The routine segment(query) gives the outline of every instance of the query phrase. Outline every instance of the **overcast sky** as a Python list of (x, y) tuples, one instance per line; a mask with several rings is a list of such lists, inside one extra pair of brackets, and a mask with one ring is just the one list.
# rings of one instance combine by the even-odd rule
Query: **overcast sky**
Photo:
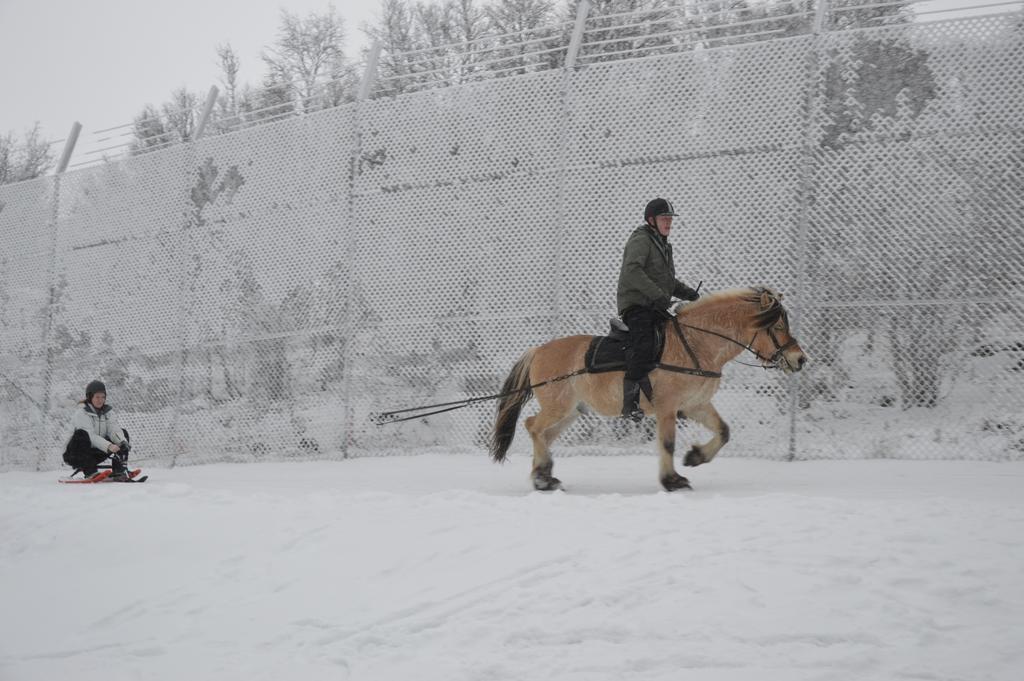
[[(64, 139), (76, 119), (84, 125), (84, 133), (126, 123), (147, 103), (158, 105), (169, 99), (172, 91), (181, 86), (204, 94), (212, 84), (220, 87), (215, 48), (219, 43), (230, 43), (241, 58), (240, 81), (258, 85), (263, 73), (260, 50), (275, 40), (282, 4), (298, 15), (327, 11), (329, 0), (175, 0), (169, 3), (140, 0), (0, 0), (0, 135), (12, 131), (19, 135), (38, 120), (47, 139)], [(347, 57), (357, 60), (366, 40), (359, 27), (377, 17), (380, 0), (338, 0), (333, 4), (345, 25)]]

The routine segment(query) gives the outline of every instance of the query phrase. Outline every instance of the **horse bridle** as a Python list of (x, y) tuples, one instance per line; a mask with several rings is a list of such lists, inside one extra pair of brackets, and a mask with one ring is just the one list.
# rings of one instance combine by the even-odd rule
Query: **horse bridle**
[[(753, 353), (773, 367), (779, 368), (781, 360), (786, 350), (798, 344), (796, 340), (790, 333), (790, 340), (784, 344), (780, 344), (776, 336), (774, 324), (767, 327), (766, 331), (775, 348), (775, 352), (765, 361), (757, 352)], [(789, 328), (788, 315), (783, 310), (782, 315), (787, 331)], [(754, 336), (756, 339), (756, 331)], [(753, 343), (753, 337), (751, 343)]]
[(784, 344), (779, 343), (772, 329), (768, 329), (767, 333), (772, 341), (776, 349), (774, 353), (769, 357), (765, 358), (757, 352), (751, 347), (748, 348), (763, 362), (771, 368), (781, 368), (781, 362), (784, 358), (785, 351), (791, 347), (797, 344), (796, 340), (791, 337), (790, 341)]
[[(773, 344), (775, 351), (771, 356), (765, 357), (752, 346), (754, 341), (761, 330), (755, 331), (749, 343), (745, 344), (730, 337), (714, 331), (679, 322), (677, 318), (673, 318), (673, 322), (679, 335), (692, 359), (696, 359), (685, 338), (681, 327), (717, 336), (751, 352), (769, 368), (781, 368), (781, 364), (785, 351), (798, 344), (796, 339), (791, 336), (790, 340), (784, 344), (780, 343), (775, 333), (774, 323), (765, 330)], [(788, 330), (788, 318), (783, 310), (783, 316)]]

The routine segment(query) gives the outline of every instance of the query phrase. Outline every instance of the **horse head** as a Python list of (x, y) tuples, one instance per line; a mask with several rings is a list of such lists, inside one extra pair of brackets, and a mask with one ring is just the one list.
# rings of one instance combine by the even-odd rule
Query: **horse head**
[(744, 299), (755, 306), (756, 310), (750, 320), (755, 333), (750, 347), (766, 367), (782, 368), (785, 373), (800, 371), (808, 359), (795, 337), (791, 334), (788, 314), (782, 304), (782, 294), (766, 287), (752, 289), (752, 294)]

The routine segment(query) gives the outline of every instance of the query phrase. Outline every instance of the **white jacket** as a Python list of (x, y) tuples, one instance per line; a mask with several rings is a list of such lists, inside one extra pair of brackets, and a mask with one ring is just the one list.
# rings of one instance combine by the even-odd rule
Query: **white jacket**
[(122, 431), (119, 427), (111, 407), (105, 404), (98, 413), (90, 404), (86, 403), (75, 410), (72, 423), (73, 430), (81, 429), (89, 433), (92, 447), (108, 453), (108, 448), (112, 443), (119, 444), (125, 440)]

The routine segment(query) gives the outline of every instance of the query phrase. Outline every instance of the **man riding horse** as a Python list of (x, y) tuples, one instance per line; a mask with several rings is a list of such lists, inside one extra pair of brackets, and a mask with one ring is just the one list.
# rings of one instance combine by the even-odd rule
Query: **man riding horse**
[(672, 296), (689, 301), (698, 299), (699, 293), (676, 278), (672, 246), (668, 240), (675, 212), (671, 203), (666, 199), (656, 198), (647, 203), (644, 213), (645, 224), (635, 229), (626, 242), (617, 290), (617, 308), (629, 331), (629, 340), (626, 351), (626, 369), (624, 378), (622, 415), (635, 421), (643, 420), (643, 412), (639, 409), (640, 389), (650, 400), (652, 395), (648, 374), (658, 362), (656, 355), (656, 330), (671, 314)]

